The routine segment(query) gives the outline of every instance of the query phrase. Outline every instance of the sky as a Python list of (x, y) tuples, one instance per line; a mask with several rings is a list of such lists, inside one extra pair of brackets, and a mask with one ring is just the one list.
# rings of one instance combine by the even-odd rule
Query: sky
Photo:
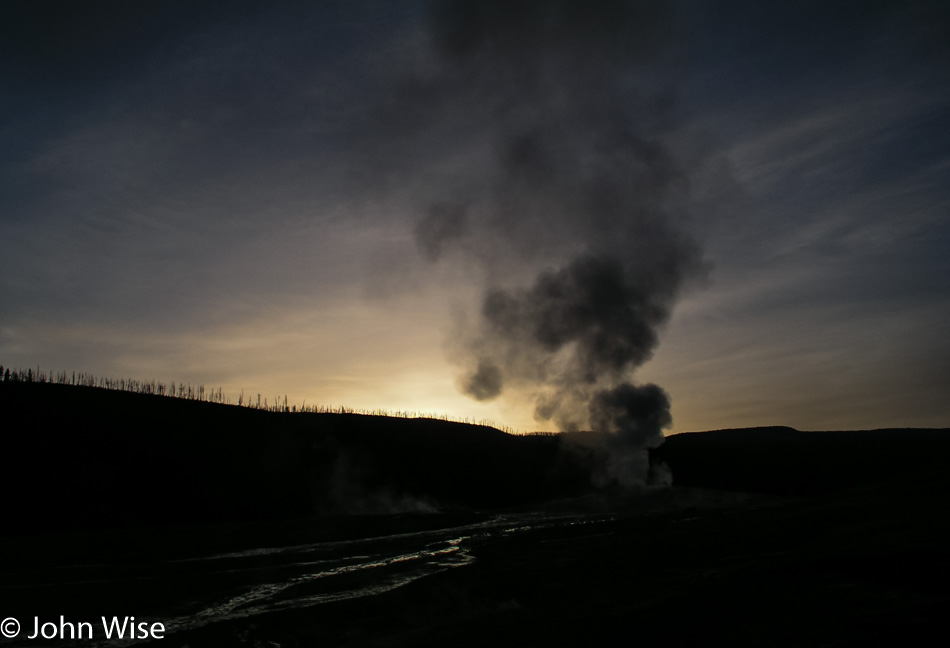
[(0, 27), (0, 364), (219, 386), (229, 395), (284, 396), (296, 403), (438, 413), (529, 431), (599, 426), (594, 405), (649, 384), (661, 386), (671, 405), (665, 433), (761, 425), (838, 429), (950, 425), (950, 57), (950, 7), (941, 1), (705, 2), (383, 2), (4, 1)]

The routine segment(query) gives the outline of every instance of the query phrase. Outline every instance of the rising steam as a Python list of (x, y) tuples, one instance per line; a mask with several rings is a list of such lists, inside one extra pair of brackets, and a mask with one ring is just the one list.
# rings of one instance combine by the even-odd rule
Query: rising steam
[(682, 287), (706, 270), (699, 247), (683, 229), (681, 209), (689, 175), (669, 144), (673, 118), (671, 83), (657, 70), (675, 70), (675, 18), (668, 2), (464, 1), (435, 3), (426, 62), (404, 84), (393, 109), (406, 124), (427, 124), (430, 137), (444, 143), (448, 158), (468, 158), (467, 165), (449, 165), (429, 197), (415, 231), (420, 253), (432, 262), (456, 253), (479, 260), (487, 278), (481, 308), (454, 334), (450, 349), (461, 370), (459, 388), (480, 401), (510, 394), (532, 398), (538, 421), (551, 421), (562, 430), (592, 429), (612, 434), (608, 477), (628, 485), (646, 478), (645, 449), (662, 442), (662, 430), (671, 425), (670, 398), (659, 386), (633, 384), (633, 372), (650, 358)]

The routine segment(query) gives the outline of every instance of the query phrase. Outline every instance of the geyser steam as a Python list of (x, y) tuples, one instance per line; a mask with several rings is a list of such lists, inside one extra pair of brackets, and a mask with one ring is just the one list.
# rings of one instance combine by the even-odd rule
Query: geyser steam
[(423, 124), (430, 147), (445, 150), (437, 188), (431, 189), (415, 232), (420, 251), (430, 262), (461, 254), (479, 260), (487, 281), (480, 311), (457, 331), (449, 347), (462, 370), (458, 386), (475, 399), (489, 400), (510, 392), (533, 399), (537, 420), (552, 421), (562, 430), (590, 429), (611, 433), (607, 478), (629, 485), (646, 479), (645, 449), (658, 444), (671, 421), (669, 397), (659, 386), (633, 384), (633, 372), (650, 358), (680, 290), (706, 268), (699, 249), (682, 225), (689, 173), (675, 155), (671, 82), (676, 67), (675, 22), (670, 2), (483, 1), (435, 2), (426, 60), (393, 96), (403, 124)]

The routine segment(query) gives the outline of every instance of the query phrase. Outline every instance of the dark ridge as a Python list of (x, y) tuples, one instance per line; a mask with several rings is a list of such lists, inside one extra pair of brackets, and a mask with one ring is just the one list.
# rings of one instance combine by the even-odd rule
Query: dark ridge
[[(680, 434), (698, 434), (696, 433), (724, 435), (740, 437), (747, 436), (750, 438), (766, 435), (796, 434), (801, 432), (793, 427), (785, 426), (760, 426), (758, 427), (736, 428), (728, 428), (698, 432), (686, 432)], [(670, 435), (674, 437), (680, 435)]]
[[(1, 432), (4, 451), (0, 485), (7, 495), (0, 533), (287, 519), (312, 516), (485, 510), (530, 505), (548, 500), (583, 495), (592, 491), (591, 477), (602, 454), (603, 435), (594, 433), (515, 436), (490, 427), (428, 419), (410, 419), (356, 414), (275, 412), (208, 402), (53, 383), (0, 381)], [(664, 463), (672, 473), (674, 486), (792, 495), (810, 495), (896, 480), (939, 483), (950, 458), (950, 429), (886, 429), (859, 431), (802, 432), (789, 427), (764, 427), (672, 435), (650, 453), (654, 468)]]
[(352, 414), (270, 412), (222, 404), (51, 383), (0, 382), (4, 463), (0, 484), (8, 496), (2, 523), (3, 532), (103, 527), (145, 526), (198, 522), (273, 519), (325, 514), (367, 514), (479, 509), (526, 505), (546, 498), (576, 495), (588, 487), (588, 474), (564, 458), (557, 437), (510, 435), (493, 428), (431, 419), (411, 419)]
[(870, 430), (832, 431), (800, 431), (787, 427), (762, 427), (678, 434), (668, 437), (661, 446), (651, 452), (652, 460), (665, 462), (672, 471), (674, 485), (789, 495), (809, 495), (897, 480), (938, 479), (950, 460), (950, 429), (891, 428)]

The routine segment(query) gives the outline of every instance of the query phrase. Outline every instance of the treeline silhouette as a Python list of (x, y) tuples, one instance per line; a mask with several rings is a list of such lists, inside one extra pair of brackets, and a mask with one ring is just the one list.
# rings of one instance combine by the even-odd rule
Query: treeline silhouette
[(495, 428), (435, 419), (415, 419), (340, 412), (290, 412), (241, 407), (195, 398), (163, 398), (151, 384), (118, 381), (78, 384), (30, 370), (8, 374), (4, 368), (0, 389), (1, 428), (4, 463), (0, 472), (0, 488), (7, 496), (0, 521), (0, 534), (33, 531), (273, 519), (306, 516), (484, 510), (527, 505), (553, 498), (576, 496), (590, 491), (590, 458), (581, 451), (566, 450), (557, 436), (508, 434)]
[[(246, 397), (243, 391), (234, 399), (223, 393), (223, 387), (207, 389), (204, 384), (195, 385), (179, 382), (164, 383), (160, 381), (105, 377), (86, 372), (69, 372), (63, 371), (47, 372), (39, 368), (13, 369), (0, 365), (0, 382), (46, 383), (88, 387), (139, 394), (170, 397), (179, 399), (237, 406), (272, 412), (334, 414), (357, 414), (411, 419), (422, 418), (492, 427), (511, 434), (520, 433), (513, 428), (497, 424), (489, 419), (475, 419), (451, 416), (446, 414), (412, 410), (390, 410), (382, 408), (360, 408), (303, 403), (299, 405), (289, 403), (287, 394), (269, 399), (258, 392), (255, 397)], [(545, 432), (529, 432), (528, 434), (542, 435), (557, 434)]]
[[(164, 397), (153, 382), (105, 381), (77, 373), (76, 377), (3, 369), (0, 373), (0, 488), (5, 495), (0, 517), (0, 534), (32, 531), (251, 520), (333, 515), (483, 510), (534, 505), (547, 500), (587, 495), (595, 491), (591, 478), (607, 459), (593, 432), (570, 435), (512, 435), (492, 427), (428, 418), (407, 418), (339, 411), (275, 410), (215, 402), (210, 391), (184, 389), (192, 398)], [(675, 485), (795, 496), (814, 495), (883, 483), (895, 488), (946, 490), (945, 466), (950, 462), (950, 430), (899, 429), (839, 432), (802, 432), (788, 428), (755, 428), (675, 435), (651, 451), (651, 463), (668, 465)]]

